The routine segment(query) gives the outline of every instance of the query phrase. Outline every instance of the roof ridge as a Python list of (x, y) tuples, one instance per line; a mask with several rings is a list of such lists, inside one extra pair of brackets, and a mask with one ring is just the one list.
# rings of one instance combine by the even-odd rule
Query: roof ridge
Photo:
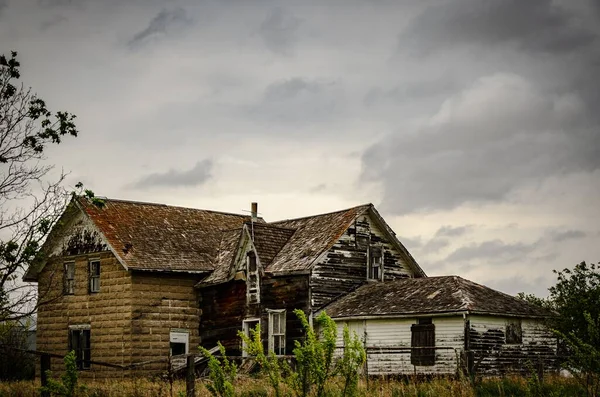
[(285, 222), (301, 220), (315, 217), (335, 214), (345, 212), (362, 207), (369, 207), (374, 205), (371, 203), (366, 203), (368, 204), (364, 204), (355, 206), (340, 210), (323, 213), (306, 216), (296, 218), (292, 218), (284, 219), (272, 222), (268, 222), (268, 224), (280, 223)]
[[(165, 203), (146, 202), (133, 200), (119, 199), (97, 196), (95, 197), (100, 198), (104, 201), (115, 202), (152, 206), (160, 207), (175, 208), (192, 210), (197, 211), (201, 211), (222, 214), (227, 215), (231, 215), (240, 217), (249, 218), (250, 215), (234, 213), (232, 212), (214, 210), (199, 208), (189, 207), (177, 205), (163, 204)], [(78, 196), (78, 198), (83, 199), (87, 198), (84, 196)]]
[[(293, 228), (276, 225), (271, 224), (273, 223), (267, 222), (262, 223), (258, 222), (254, 222), (255, 227), (256, 226), (263, 227), (269, 227), (282, 230), (292, 231), (296, 231), (297, 229), (298, 228)], [(245, 224), (249, 224), (251, 222), (247, 221), (246, 220)]]

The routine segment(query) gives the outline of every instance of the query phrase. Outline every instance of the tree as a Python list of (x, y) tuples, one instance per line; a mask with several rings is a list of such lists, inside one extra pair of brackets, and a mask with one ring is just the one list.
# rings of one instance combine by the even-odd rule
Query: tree
[(41, 259), (40, 247), (67, 204), (70, 194), (62, 187), (66, 175), (62, 172), (49, 182), (52, 165), (45, 164), (45, 150), (49, 145), (60, 144), (63, 137), (68, 136), (76, 137), (78, 132), (74, 122), (75, 116), (66, 112), (51, 112), (44, 101), (18, 81), (20, 77), (19, 64), (17, 53), (13, 51), (10, 56), (0, 55), (0, 321), (19, 319), (28, 315), (35, 310), (36, 294), (32, 288), (20, 282), (20, 277), (25, 269), (32, 263)]
[(563, 365), (583, 384), (589, 396), (597, 396), (600, 392), (600, 265), (581, 262), (572, 269), (565, 268), (561, 271), (554, 271), (557, 276), (557, 281), (555, 285), (549, 288), (550, 295), (546, 300), (532, 295), (521, 293), (517, 296), (533, 304), (553, 310), (557, 315), (548, 320), (549, 325), (563, 343), (565, 358)]

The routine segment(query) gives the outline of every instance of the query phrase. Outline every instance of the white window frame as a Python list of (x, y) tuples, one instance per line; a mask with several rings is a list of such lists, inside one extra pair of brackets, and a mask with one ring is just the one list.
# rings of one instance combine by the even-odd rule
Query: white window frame
[[(63, 293), (65, 295), (74, 295), (75, 291), (75, 274), (76, 270), (75, 261), (64, 262), (63, 272), (64, 270)], [(69, 270), (70, 266), (72, 269), (72, 274), (70, 274)]]
[[(243, 321), (242, 326), (242, 330), (244, 334), (245, 335), (249, 338), (253, 338), (250, 332), (250, 330), (254, 328), (249, 325), (258, 323), (260, 325), (261, 323), (260, 318), (249, 318), (244, 320)], [(244, 357), (248, 357), (249, 355), (246, 350), (246, 343), (243, 339), (242, 342), (242, 356)]]
[[(277, 355), (284, 355), (286, 347), (286, 309), (275, 310), (267, 309), (269, 317), (268, 321), (268, 347), (269, 351), (273, 351)], [(281, 338), (279, 344), (281, 352), (275, 352), (275, 338)], [(279, 322), (278, 333), (274, 332), (274, 319), (277, 318)]]
[[(88, 283), (89, 293), (96, 293), (100, 292), (100, 281), (101, 267), (101, 263), (100, 259), (91, 259), (88, 264), (88, 274), (89, 276)], [(93, 264), (97, 264), (97, 274), (93, 274)]]
[[(379, 281), (383, 280), (384, 270), (384, 255), (385, 253), (383, 247), (379, 246), (370, 246), (368, 250), (367, 278), (367, 280), (375, 280)], [(374, 258), (378, 258), (379, 263), (375, 266), (379, 268), (379, 273), (377, 277), (373, 277), (372, 275), (374, 267)], [(373, 257), (373, 253), (374, 249), (380, 251), (381, 255), (377, 257)]]
[[(258, 261), (258, 256), (253, 251), (249, 251), (246, 255), (245, 262), (246, 272), (247, 300), (247, 304), (260, 304), (260, 279)], [(256, 268), (254, 272), (250, 271), (250, 256), (254, 256)], [(251, 282), (251, 277), (254, 277), (256, 283), (254, 288), (250, 288)]]
[[(170, 329), (170, 343), (185, 343), (185, 354), (189, 354), (189, 330), (185, 329)], [(169, 350), (169, 355), (172, 356), (172, 351), (171, 346)]]

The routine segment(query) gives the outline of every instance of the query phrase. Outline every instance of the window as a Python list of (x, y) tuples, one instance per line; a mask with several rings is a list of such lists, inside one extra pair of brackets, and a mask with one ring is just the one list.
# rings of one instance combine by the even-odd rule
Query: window
[(76, 358), (76, 365), (78, 369), (89, 369), (90, 367), (91, 354), (90, 333), (89, 325), (84, 325), (82, 326), (73, 326), (69, 328), (69, 351), (74, 351)]
[(75, 280), (75, 262), (69, 262), (64, 264), (64, 294), (74, 294)]
[(413, 365), (426, 366), (431, 366), (435, 364), (435, 326), (432, 322), (431, 318), (418, 319), (417, 324), (413, 324), (411, 328), (411, 362)]
[(100, 260), (94, 260), (89, 262), (89, 292), (91, 293), (100, 292)]
[(268, 337), (269, 351), (273, 351), (277, 355), (285, 355), (286, 329), (286, 310), (269, 310), (269, 328)]
[[(260, 324), (260, 319), (255, 318), (257, 319), (247, 319), (243, 321), (243, 332), (245, 336), (252, 339), (253, 337), (253, 333), (252, 335), (251, 330), (255, 330), (256, 326)], [(244, 341), (242, 341), (242, 356), (247, 358), (248, 354), (246, 350), (246, 345)]]
[(506, 325), (506, 344), (522, 344), (522, 327), (520, 318), (513, 320), (509, 320)]
[(259, 279), (257, 263), (257, 258), (254, 252), (248, 252), (246, 263), (247, 267), (247, 304), (253, 304), (260, 303)]
[(183, 355), (188, 353), (189, 343), (189, 331), (185, 329), (172, 329), (170, 332), (170, 355), (172, 356)]
[(369, 250), (369, 254), (368, 273), (367, 278), (371, 280), (381, 280), (383, 275), (383, 251), (381, 247), (371, 246)]

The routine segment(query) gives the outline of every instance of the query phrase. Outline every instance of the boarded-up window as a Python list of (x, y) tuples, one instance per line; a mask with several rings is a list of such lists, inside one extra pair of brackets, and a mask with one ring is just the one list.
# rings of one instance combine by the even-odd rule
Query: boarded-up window
[(411, 362), (413, 365), (426, 366), (431, 366), (435, 364), (435, 325), (431, 323), (431, 319), (424, 319), (418, 322), (420, 323), (411, 325)]
[(247, 254), (247, 300), (248, 304), (253, 304), (260, 303), (260, 297), (259, 274), (257, 264), (257, 258), (253, 251)]
[(69, 329), (69, 351), (74, 351), (76, 358), (76, 364), (78, 369), (90, 369), (91, 352), (90, 333), (90, 329), (88, 328), (86, 329)]
[(269, 329), (268, 336), (269, 350), (274, 352), (277, 355), (285, 355), (286, 329), (286, 310), (269, 310)]
[(375, 246), (371, 246), (369, 250), (370, 255), (369, 256), (368, 279), (373, 280), (381, 280), (383, 273), (383, 251), (381, 247)]
[(100, 291), (100, 260), (94, 260), (89, 263), (89, 293), (95, 293)]
[(64, 294), (74, 294), (75, 280), (75, 262), (66, 262), (64, 266), (63, 288)]
[(506, 344), (522, 344), (522, 327), (520, 319), (515, 319), (513, 320), (509, 320), (506, 325)]

